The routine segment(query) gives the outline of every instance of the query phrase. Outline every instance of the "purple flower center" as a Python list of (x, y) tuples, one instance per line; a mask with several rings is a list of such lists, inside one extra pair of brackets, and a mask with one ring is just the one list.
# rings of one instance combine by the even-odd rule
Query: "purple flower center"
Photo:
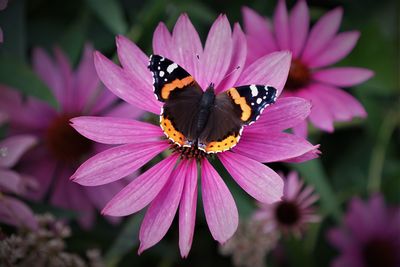
[(285, 90), (295, 91), (302, 88), (310, 83), (311, 77), (310, 69), (299, 60), (297, 59), (293, 59), (295, 60), (292, 60), (289, 72), (287, 81), (285, 85)]
[(72, 118), (76, 116), (76, 114), (64, 114), (55, 118), (52, 122), (47, 129), (46, 134), (46, 144), (53, 155), (55, 157), (59, 160), (70, 163), (71, 162), (75, 162), (85, 155), (91, 150), (92, 146), (92, 142), (81, 135), (74, 129), (70, 126), (69, 121)]
[(390, 267), (398, 267), (400, 262), (398, 261), (397, 252), (395, 246), (390, 240), (386, 240), (381, 238), (376, 238), (368, 242), (363, 248), (362, 253), (366, 267), (383, 267), (381, 266)]
[(277, 206), (275, 210), (275, 214), (277, 221), (281, 224), (285, 226), (292, 226), (298, 223), (299, 220), (301, 215), (300, 216), (300, 211), (298, 206), (294, 202), (288, 201), (281, 201)]

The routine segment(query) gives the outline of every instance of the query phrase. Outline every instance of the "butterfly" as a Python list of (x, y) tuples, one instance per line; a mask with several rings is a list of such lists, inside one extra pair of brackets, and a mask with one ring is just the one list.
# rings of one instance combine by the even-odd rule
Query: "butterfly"
[(266, 107), (276, 101), (277, 91), (274, 87), (267, 85), (247, 85), (231, 88), (219, 94), (215, 95), (214, 84), (210, 84), (204, 91), (190, 74), (176, 63), (159, 55), (151, 55), (148, 67), (153, 76), (153, 86), (155, 97), (164, 104), (160, 116), (160, 125), (167, 138), (180, 147), (189, 147), (196, 148), (208, 154), (221, 152), (229, 150), (238, 144), (244, 126), (249, 125), (256, 121)]

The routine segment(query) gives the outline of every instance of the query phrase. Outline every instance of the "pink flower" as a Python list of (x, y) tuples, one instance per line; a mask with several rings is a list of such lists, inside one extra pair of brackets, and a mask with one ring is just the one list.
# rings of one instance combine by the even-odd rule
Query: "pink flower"
[[(8, 0), (0, 0), (0, 11), (4, 10), (7, 6), (8, 2)], [(0, 29), (0, 43), (3, 43), (3, 32), (1, 28)]]
[(337, 248), (341, 254), (338, 258), (334, 260), (331, 266), (336, 267), (376, 267), (380, 266), (391, 267), (396, 267), (400, 266), (400, 207), (390, 208), (386, 206), (382, 195), (375, 195), (365, 202), (356, 197), (350, 202), (349, 209), (344, 218), (344, 222), (342, 227), (331, 230), (328, 236), (331, 244)]
[[(197, 197), (198, 166), (201, 166), (201, 190), (206, 220), (213, 238), (222, 243), (231, 237), (236, 230), (238, 223), (238, 213), (233, 197), (221, 177), (211, 164), (207, 155), (196, 150), (193, 159), (185, 152), (185, 148), (173, 146), (164, 136), (163, 132), (158, 125), (131, 120), (102, 117), (79, 117), (71, 120), (75, 129), (86, 137), (101, 143), (121, 145), (95, 155), (81, 165), (71, 179), (83, 185), (91, 186), (109, 183), (137, 170), (157, 155), (163, 152), (166, 157), (130, 183), (109, 202), (103, 210), (104, 214), (115, 216), (126, 216), (149, 206), (141, 226), (139, 237), (141, 243), (139, 253), (159, 242), (167, 232), (179, 207), (179, 244), (181, 255), (186, 258), (190, 249), (194, 232)], [(204, 89), (213, 81), (217, 92), (221, 92), (230, 88), (234, 85), (242, 85), (251, 83), (272, 85), (281, 91), (286, 79), (290, 62), (290, 54), (285, 52), (276, 53), (263, 57), (247, 68), (243, 68), (247, 49), (244, 35), (237, 23), (232, 31), (226, 16), (222, 15), (215, 21), (209, 32), (203, 49), (199, 36), (186, 14), (180, 16), (171, 34), (163, 23), (159, 24), (153, 35), (153, 51), (178, 63), (190, 73)], [(282, 179), (276, 173), (260, 162), (270, 162), (311, 156), (315, 158), (316, 148), (303, 139), (281, 131), (297, 124), (307, 116), (311, 108), (307, 101), (297, 98), (286, 98), (267, 108), (257, 122), (245, 128), (239, 143), (233, 150), (217, 154), (219, 159), (238, 184), (253, 197), (262, 202), (270, 203), (280, 199), (283, 189)], [(133, 43), (124, 37), (118, 35), (117, 42), (118, 54), (122, 67), (118, 66), (97, 51), (95, 58), (95, 64), (99, 76), (108, 89), (126, 101), (158, 116), (160, 115), (162, 103), (157, 101), (153, 94), (152, 73), (147, 69), (149, 58)]]
[(93, 62), (93, 50), (91, 46), (87, 45), (84, 50), (82, 60), (74, 73), (66, 56), (60, 49), (55, 49), (55, 62), (41, 48), (33, 50), (33, 66), (35, 71), (53, 92), (61, 108), (56, 109), (41, 101), (30, 97), (25, 101), (16, 91), (0, 86), (0, 106), (8, 113), (12, 132), (17, 133), (31, 134), (37, 137), (39, 142), (34, 151), (24, 157), (19, 165), (20, 170), (31, 175), (36, 178), (40, 186), (38, 192), (31, 192), (30, 197), (34, 199), (41, 199), (48, 197), (51, 203), (59, 207), (73, 210), (80, 213), (79, 221), (84, 228), (91, 226), (95, 218), (95, 209), (101, 209), (113, 195), (126, 185), (125, 181), (120, 181), (107, 186), (88, 188), (72, 183), (68, 179), (80, 163), (90, 155), (105, 149), (78, 134), (69, 124), (69, 119), (76, 116), (85, 115), (128, 116), (135, 118), (142, 112), (124, 103), (116, 105), (117, 98), (100, 86)]
[[(334, 132), (333, 121), (348, 121), (355, 117), (366, 117), (366, 112), (360, 103), (353, 97), (340, 88), (353, 86), (362, 83), (373, 76), (373, 72), (367, 69), (355, 67), (327, 67), (342, 59), (349, 54), (354, 47), (360, 35), (359, 31), (353, 31), (337, 33), (342, 17), (342, 8), (337, 8), (327, 13), (309, 30), (309, 13), (306, 1), (299, 0), (288, 15), (285, 0), (279, 0), (272, 23), (249, 8), (243, 7), (244, 24), (249, 51), (246, 64), (250, 64), (258, 58), (274, 51), (287, 50), (291, 51), (293, 56), (288, 78), (285, 87), (285, 96), (296, 96), (311, 100), (313, 107), (309, 119), (314, 126), (328, 132)], [(307, 125), (304, 121), (293, 130), (304, 137), (307, 133)]]
[(282, 231), (285, 233), (291, 232), (297, 236), (301, 235), (302, 231), (306, 228), (309, 223), (318, 222), (320, 219), (313, 208), (312, 205), (318, 200), (319, 196), (314, 193), (314, 188), (310, 186), (304, 187), (303, 181), (299, 180), (297, 173), (291, 172), (286, 179), (284, 187), (284, 194), (281, 200), (272, 204), (261, 204), (260, 208), (254, 215), (256, 220), (264, 221), (264, 231), (268, 233), (278, 231)]
[(27, 227), (31, 229), (37, 229), (37, 222), (30, 208), (24, 203), (17, 198), (11, 195), (24, 196), (30, 188), (36, 185), (33, 179), (25, 175), (16, 172), (10, 169), (11, 168), (16, 165), (22, 155), (30, 148), (38, 142), (34, 137), (25, 135), (17, 135), (0, 141), (0, 221), (12, 225), (19, 227)]

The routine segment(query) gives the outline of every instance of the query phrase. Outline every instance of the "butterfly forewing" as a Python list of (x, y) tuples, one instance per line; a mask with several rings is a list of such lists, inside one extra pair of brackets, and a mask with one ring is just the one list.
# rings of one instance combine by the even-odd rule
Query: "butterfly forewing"
[(182, 89), (194, 82), (193, 78), (188, 72), (178, 65), (170, 60), (164, 57), (157, 55), (151, 55), (149, 65), (148, 67), (153, 75), (153, 80), (154, 92), (158, 100), (164, 102), (169, 98), (170, 94), (173, 90)]

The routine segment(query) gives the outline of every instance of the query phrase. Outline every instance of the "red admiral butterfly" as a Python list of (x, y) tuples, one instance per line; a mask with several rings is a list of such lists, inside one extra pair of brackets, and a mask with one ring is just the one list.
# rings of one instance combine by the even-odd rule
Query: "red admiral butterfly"
[(256, 121), (267, 106), (275, 102), (277, 90), (273, 86), (250, 85), (234, 87), (222, 93), (215, 95), (213, 83), (204, 92), (191, 75), (181, 67), (167, 58), (157, 55), (152, 55), (148, 67), (153, 74), (154, 94), (159, 101), (164, 102), (160, 117), (160, 125), (166, 136), (177, 145), (183, 147), (194, 147), (207, 153), (215, 153), (232, 149), (239, 141), (243, 127)]

